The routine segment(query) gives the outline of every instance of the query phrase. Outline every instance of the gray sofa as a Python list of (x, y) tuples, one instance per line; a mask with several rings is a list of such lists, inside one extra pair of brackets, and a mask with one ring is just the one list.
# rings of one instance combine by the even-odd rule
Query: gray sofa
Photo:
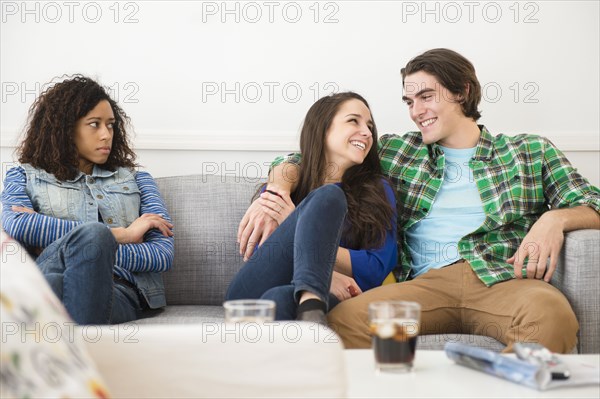
[[(139, 320), (137, 324), (178, 324), (223, 321), (222, 301), (229, 283), (242, 264), (236, 241), (237, 226), (261, 181), (241, 177), (208, 175), (190, 175), (185, 176), (157, 178), (157, 182), (175, 226), (175, 259), (172, 270), (164, 274), (168, 307), (146, 318)], [(583, 230), (567, 234), (558, 269), (551, 282), (566, 295), (577, 315), (580, 325), (578, 352), (583, 353), (600, 353), (600, 274), (597, 269), (600, 264), (600, 232), (593, 230)], [(501, 351), (503, 345), (490, 337), (463, 335), (427, 335), (419, 337), (419, 348), (442, 349), (446, 341), (466, 342)]]

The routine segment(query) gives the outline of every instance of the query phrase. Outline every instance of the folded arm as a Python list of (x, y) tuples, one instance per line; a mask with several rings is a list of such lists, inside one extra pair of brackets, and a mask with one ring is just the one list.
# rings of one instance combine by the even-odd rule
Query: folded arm
[(4, 183), (4, 189), (2, 193), (2, 227), (10, 236), (24, 245), (30, 247), (44, 248), (63, 236), (83, 222), (60, 219), (36, 213), (32, 203), (26, 191), (27, 179), (25, 171), (22, 167), (16, 167), (10, 169), (7, 173)]
[[(117, 253), (117, 264), (125, 269), (133, 272), (142, 271), (165, 271), (170, 269), (174, 256), (174, 244), (171, 231), (172, 224), (155, 182), (147, 172), (137, 172), (136, 181), (141, 193), (141, 202), (140, 217), (133, 223), (145, 224), (134, 232), (125, 228), (115, 228), (111, 229), (116, 240), (120, 243)], [(26, 191), (27, 179), (24, 169), (19, 167), (8, 170), (2, 194), (2, 226), (9, 235), (23, 244), (30, 247), (44, 248), (85, 222), (61, 219), (37, 213)], [(141, 243), (125, 243), (139, 241)]]
[(171, 268), (174, 257), (174, 243), (171, 220), (157, 186), (150, 174), (146, 172), (136, 172), (136, 182), (140, 191), (141, 200), (140, 211), (141, 217), (137, 219), (135, 223), (145, 218), (151, 221), (142, 221), (149, 224), (142, 243), (129, 243), (119, 245), (117, 252), (117, 264), (128, 271), (137, 272), (164, 272)]

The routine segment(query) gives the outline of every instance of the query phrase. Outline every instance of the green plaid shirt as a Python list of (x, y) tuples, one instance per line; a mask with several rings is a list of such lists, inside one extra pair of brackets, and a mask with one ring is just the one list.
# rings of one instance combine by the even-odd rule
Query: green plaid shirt
[[(546, 138), (534, 135), (492, 136), (484, 126), (480, 126), (481, 134), (475, 154), (469, 163), (481, 198), (486, 218), (479, 228), (459, 240), (458, 249), (460, 256), (469, 262), (480, 279), (488, 286), (514, 278), (513, 266), (506, 262), (517, 250), (522, 240), (541, 214), (551, 208), (564, 208), (586, 205), (600, 212), (600, 190), (592, 185), (574, 169), (564, 155)], [(411, 260), (403, 232), (425, 217), (431, 209), (443, 181), (445, 158), (438, 144), (423, 145), (420, 132), (410, 132), (402, 136), (394, 135), (383, 135), (379, 141), (379, 154), (383, 171), (397, 191), (398, 222), (399, 264), (395, 274), (400, 282), (410, 277)], [(279, 157), (274, 164), (284, 161), (298, 163), (300, 158), (298, 153), (285, 158)]]

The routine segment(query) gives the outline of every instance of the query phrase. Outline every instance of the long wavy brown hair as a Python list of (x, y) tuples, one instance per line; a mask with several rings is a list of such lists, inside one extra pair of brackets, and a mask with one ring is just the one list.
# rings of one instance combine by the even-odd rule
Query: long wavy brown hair
[(37, 168), (53, 174), (57, 179), (62, 181), (74, 179), (78, 175), (79, 155), (74, 140), (76, 122), (86, 115), (101, 101), (106, 100), (110, 103), (115, 119), (113, 127), (113, 136), (111, 152), (106, 162), (100, 166), (104, 169), (112, 171), (119, 167), (133, 167), (138, 166), (135, 162), (136, 156), (130, 145), (126, 129), (130, 124), (130, 119), (126, 114), (110, 96), (105, 88), (90, 78), (80, 75), (73, 75), (58, 83), (52, 85), (42, 92), (29, 109), (29, 115), (23, 140), (17, 150), (20, 163), (28, 163)]
[[(362, 164), (355, 165), (347, 169), (342, 177), (341, 186), (346, 195), (348, 205), (347, 224), (344, 231), (345, 243), (350, 249), (373, 248), (381, 246), (385, 242), (386, 230), (396, 227), (391, 225), (392, 216), (394, 211), (389, 204), (384, 189), (380, 161), (377, 154), (377, 141), (378, 137), (375, 123), (373, 120), (372, 137), (374, 142)], [(326, 135), (338, 110), (344, 102), (354, 99), (361, 101), (371, 111), (367, 101), (357, 93), (351, 92), (343, 92), (321, 98), (311, 106), (305, 118), (300, 137), (300, 150), (303, 158), (299, 169), (298, 184), (291, 196), (292, 200), (297, 204), (313, 190), (321, 186), (325, 183), (328, 171), (328, 167), (325, 154), (326, 148)]]

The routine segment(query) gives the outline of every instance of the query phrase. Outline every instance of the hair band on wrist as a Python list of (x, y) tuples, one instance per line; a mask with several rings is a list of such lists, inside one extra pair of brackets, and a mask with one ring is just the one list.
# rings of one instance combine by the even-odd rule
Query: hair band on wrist
[(265, 191), (271, 194), (278, 196), (280, 198), (282, 198), (282, 196), (278, 193), (268, 189), (265, 190)]

